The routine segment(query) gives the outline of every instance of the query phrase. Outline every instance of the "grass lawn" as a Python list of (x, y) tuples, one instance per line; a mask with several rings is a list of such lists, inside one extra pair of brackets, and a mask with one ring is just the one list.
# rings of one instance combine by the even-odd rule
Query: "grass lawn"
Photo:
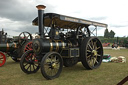
[[(119, 82), (125, 77), (128, 76), (128, 49), (114, 50), (106, 50), (108, 49), (104, 50), (104, 54), (110, 54), (112, 56), (119, 56), (121, 55), (126, 57), (127, 58), (127, 62), (125, 63), (102, 63), (100, 67), (97, 69), (91, 70), (87, 70), (83, 67), (81, 63), (79, 63), (76, 65), (72, 67), (64, 67), (62, 72), (58, 79), (57, 78), (53, 80), (46, 80), (42, 75), (40, 71), (40, 69), (37, 73), (28, 75), (21, 71), (19, 63), (14, 62), (10, 57), (7, 59), (6, 64), (2, 67), (0, 67), (0, 85), (115, 85)], [(128, 82), (124, 84), (124, 85), (128, 85)]]

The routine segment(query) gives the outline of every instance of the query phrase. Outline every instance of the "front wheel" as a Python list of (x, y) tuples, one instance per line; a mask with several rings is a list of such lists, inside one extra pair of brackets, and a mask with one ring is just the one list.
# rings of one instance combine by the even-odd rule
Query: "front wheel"
[(39, 69), (40, 68), (39, 63), (33, 51), (34, 50), (29, 50), (27, 51), (22, 55), (20, 63), (20, 66), (23, 72), (28, 73), (26, 74), (36, 73)]
[(102, 45), (100, 41), (97, 37), (90, 37), (86, 38), (82, 41), (81, 46), (81, 53), (80, 51), (81, 55), (81, 61), (83, 65), (86, 69), (93, 69), (98, 68), (101, 64), (103, 56), (103, 49)]
[(63, 65), (63, 61), (62, 58), (60, 54), (56, 52), (49, 52), (43, 56), (41, 63), (41, 72), (44, 77), (49, 80), (59, 77), (60, 74), (62, 70)]

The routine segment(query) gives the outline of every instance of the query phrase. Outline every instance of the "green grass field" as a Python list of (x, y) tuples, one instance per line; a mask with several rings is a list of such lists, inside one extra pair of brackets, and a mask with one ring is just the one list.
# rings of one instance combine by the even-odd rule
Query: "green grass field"
[[(102, 63), (100, 67), (98, 69), (92, 70), (87, 70), (83, 67), (81, 63), (79, 63), (76, 65), (72, 67), (64, 67), (62, 72), (58, 79), (57, 78), (53, 80), (46, 80), (42, 75), (40, 71), (40, 69), (37, 73), (28, 75), (29, 74), (26, 74), (21, 71), (19, 63), (14, 62), (11, 58), (8, 58), (5, 65), (2, 67), (0, 67), (0, 85), (115, 85), (119, 82), (125, 77), (128, 76), (128, 49), (123, 49), (121, 50), (104, 50), (104, 54), (110, 54), (112, 56), (119, 56), (121, 55), (126, 57), (127, 58), (127, 62), (125, 63), (110, 63), (112, 62), (106, 63)], [(124, 85), (128, 85), (128, 82), (124, 84)]]

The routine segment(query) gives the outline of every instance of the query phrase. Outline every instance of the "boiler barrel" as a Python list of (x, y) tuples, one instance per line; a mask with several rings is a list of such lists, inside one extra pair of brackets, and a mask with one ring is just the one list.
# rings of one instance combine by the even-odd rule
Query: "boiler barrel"
[(8, 43), (4, 44), (0, 44), (0, 51), (6, 52), (13, 51), (17, 48), (17, 44), (15, 43)]
[(65, 48), (73, 46), (71, 45), (73, 44), (69, 41), (65, 40), (61, 40), (47, 39), (36, 39), (34, 40), (33, 41), (33, 50), (37, 55), (41, 53), (45, 53), (50, 51), (54, 51), (58, 52)]

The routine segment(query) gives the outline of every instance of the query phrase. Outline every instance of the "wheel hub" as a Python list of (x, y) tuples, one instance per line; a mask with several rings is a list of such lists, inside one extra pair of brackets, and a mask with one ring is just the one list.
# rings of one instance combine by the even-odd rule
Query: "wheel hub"
[(95, 57), (97, 55), (97, 51), (95, 50), (92, 51), (92, 52)]
[(52, 63), (52, 69), (56, 68), (57, 64), (56, 66), (56, 63)]

